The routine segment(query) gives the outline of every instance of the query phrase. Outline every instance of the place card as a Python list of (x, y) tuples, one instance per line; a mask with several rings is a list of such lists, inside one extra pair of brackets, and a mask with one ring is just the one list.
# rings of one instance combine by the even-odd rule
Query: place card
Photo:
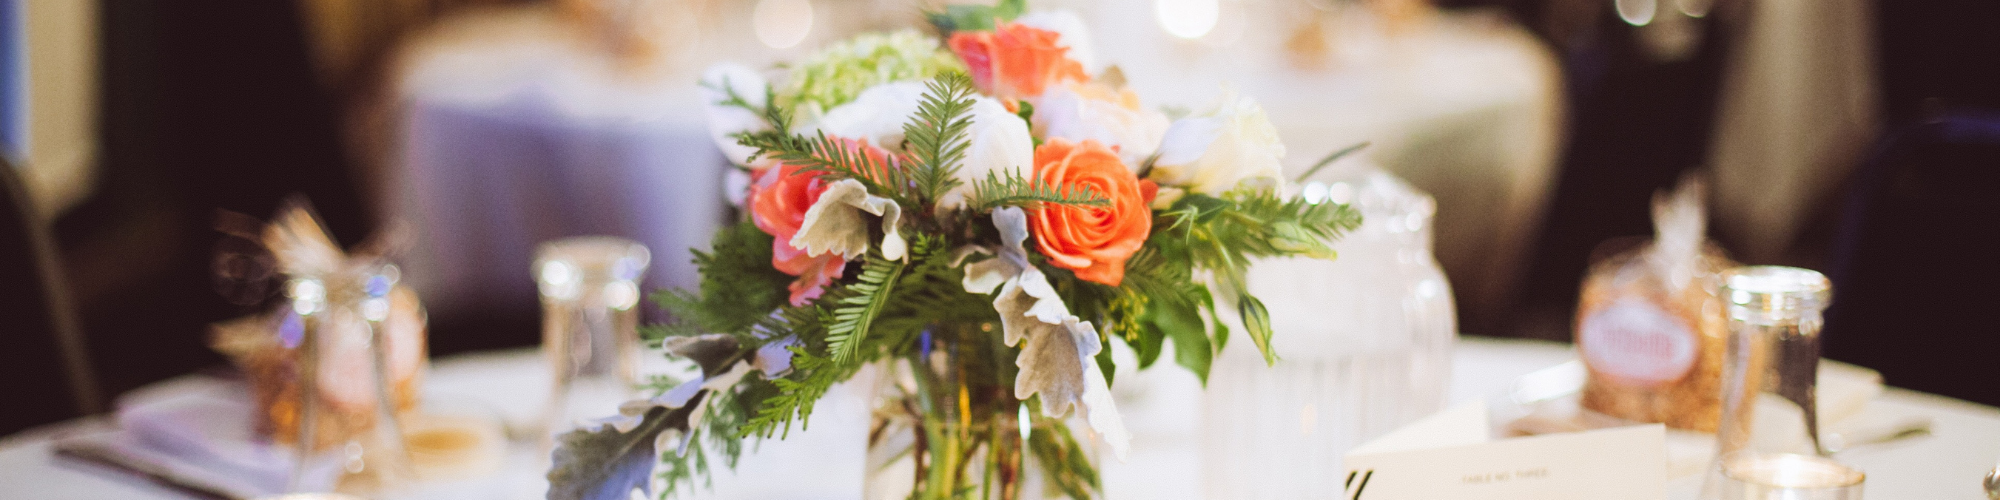
[(1488, 440), (1485, 404), (1476, 402), (1433, 415), (1354, 449), (1346, 455), (1345, 500), (1387, 500), (1465, 498), (1502, 500), (1664, 500), (1667, 475), (1664, 425), (1652, 424), (1593, 431), (1496, 440)]

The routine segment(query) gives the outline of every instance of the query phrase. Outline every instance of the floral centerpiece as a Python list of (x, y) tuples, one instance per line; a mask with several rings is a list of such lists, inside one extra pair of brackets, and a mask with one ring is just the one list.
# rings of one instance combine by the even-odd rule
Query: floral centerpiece
[[(1176, 362), (1204, 378), (1212, 358), (1238, 330), (1274, 362), (1266, 307), (1246, 292), (1244, 273), (1252, 258), (1301, 255), (1332, 259), (1331, 241), (1360, 222), (1351, 208), (1290, 197), (1278, 163), (1286, 151), (1256, 101), (1227, 92), (1211, 108), (1177, 118), (1144, 106), (1115, 67), (1091, 74), (1081, 24), (1073, 14), (1024, 12), (1020, 1), (993, 6), (955, 6), (930, 16), (942, 39), (911, 32), (863, 35), (825, 49), (777, 76), (734, 65), (717, 66), (703, 76), (714, 134), (749, 179), (741, 221), (721, 229), (695, 260), (702, 277), (698, 289), (666, 292), (654, 297), (675, 319), (647, 330), (671, 355), (692, 359), (702, 368), (697, 379), (658, 384), (656, 397), (624, 404), (618, 415), (559, 438), (548, 498), (624, 499), (634, 489), (667, 495), (720, 462), (732, 465), (745, 439), (782, 436), (796, 420), (802, 426), (828, 388), (874, 365), (885, 381), (870, 438), (869, 497), (922, 498), (1090, 497), (1098, 488), (1093, 441), (1123, 458), (1130, 442), (1110, 393), (1114, 363), (1105, 343), (1121, 340), (1133, 349), (1141, 367), (1155, 363), (1170, 341)], [(1088, 429), (1071, 433), (1069, 414)]]

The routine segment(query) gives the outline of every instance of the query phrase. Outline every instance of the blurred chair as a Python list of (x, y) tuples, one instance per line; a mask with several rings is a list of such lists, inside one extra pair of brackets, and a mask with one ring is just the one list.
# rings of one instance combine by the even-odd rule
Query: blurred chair
[(2000, 113), (1955, 113), (1910, 127), (1885, 138), (1852, 179), (1828, 269), (1836, 293), (1825, 331), (1827, 356), (1881, 370), (1889, 384), (1994, 405), (2000, 401), (2000, 340), (1990, 311), (2000, 300), (2000, 259), (1995, 258), (2000, 232), (2000, 156)]
[(9, 162), (0, 161), (0, 298), (0, 317), (5, 320), (4, 334), (0, 334), (0, 401), (6, 401), (7, 410), (0, 413), (0, 435), (12, 434), (24, 428), (98, 411), (99, 403), (81, 335), (59, 276), (60, 270), (46, 225), (36, 215), (32, 199), (27, 194), (17, 169)]

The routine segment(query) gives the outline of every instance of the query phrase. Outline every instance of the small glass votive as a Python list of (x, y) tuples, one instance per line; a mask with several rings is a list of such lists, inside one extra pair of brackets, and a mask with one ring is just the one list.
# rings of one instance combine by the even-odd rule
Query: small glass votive
[(1820, 273), (1805, 269), (1776, 266), (1748, 266), (1724, 272), (1722, 294), (1727, 307), (1729, 333), (1723, 370), (1722, 411), (1717, 431), (1718, 454), (1704, 488), (1703, 499), (1750, 500), (1862, 499), (1865, 473), (1827, 457), (1829, 449), (1821, 443), (1816, 408), (1816, 379), (1824, 311), (1831, 301), (1831, 283)]
[(544, 437), (570, 429), (577, 420), (615, 414), (618, 404), (635, 394), (640, 351), (637, 329), (640, 278), (650, 262), (650, 252), (645, 246), (626, 239), (602, 236), (570, 238), (544, 243), (538, 249), (533, 269), (543, 304), (543, 352), (552, 376), (551, 394), (544, 415)]
[(1857, 470), (1827, 458), (1814, 455), (1778, 453), (1738, 452), (1721, 458), (1720, 473), (1724, 481), (1719, 485), (1718, 498), (1725, 500), (1755, 500), (1774, 499), (1797, 500), (1861, 500), (1865, 474)]

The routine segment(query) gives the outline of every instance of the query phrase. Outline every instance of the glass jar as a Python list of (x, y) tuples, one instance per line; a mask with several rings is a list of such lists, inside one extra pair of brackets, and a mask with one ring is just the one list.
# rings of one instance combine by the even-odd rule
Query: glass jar
[(1865, 473), (1831, 459), (1820, 441), (1815, 394), (1822, 314), (1831, 297), (1830, 282), (1819, 273), (1805, 269), (1776, 266), (1748, 266), (1731, 270), (1722, 275), (1730, 334), (1724, 369), (1723, 406), (1717, 433), (1718, 453), (1705, 487), (1704, 498), (1732, 500), (1797, 499), (1860, 500)]
[(1431, 222), (1435, 209), (1432, 199), (1394, 176), (1369, 167), (1304, 184), (1300, 195), (1311, 201), (1353, 204), (1363, 215), (1362, 225), (1335, 244), (1340, 256), (1334, 261), (1302, 258), (1267, 260), (1254, 264), (1248, 275), (1251, 292), (1269, 307), (1274, 333), (1272, 343), (1280, 359), (1268, 367), (1249, 341), (1232, 341), (1214, 363), (1203, 397), (1201, 444), (1207, 498), (1314, 498), (1342, 490), (1341, 458), (1348, 449), (1441, 409), (1450, 377), (1451, 349), (1456, 339), (1456, 318), (1449, 284), (1431, 252)]
[(650, 252), (644, 245), (621, 238), (599, 236), (571, 238), (544, 243), (539, 247), (533, 269), (543, 305), (543, 353), (551, 375), (551, 392), (544, 414), (547, 435), (567, 431), (578, 421), (616, 412), (617, 405), (637, 395), (639, 361), (642, 354), (637, 331), (640, 293), (639, 280), (650, 262)]
[(925, 329), (909, 352), (882, 365), (869, 432), (863, 498), (871, 500), (1092, 498), (1101, 489), (1095, 452), (1086, 436), (1073, 435), (1066, 420), (1046, 417), (1014, 396), (1016, 350), (1005, 346), (996, 324), (984, 321), (935, 324)]

